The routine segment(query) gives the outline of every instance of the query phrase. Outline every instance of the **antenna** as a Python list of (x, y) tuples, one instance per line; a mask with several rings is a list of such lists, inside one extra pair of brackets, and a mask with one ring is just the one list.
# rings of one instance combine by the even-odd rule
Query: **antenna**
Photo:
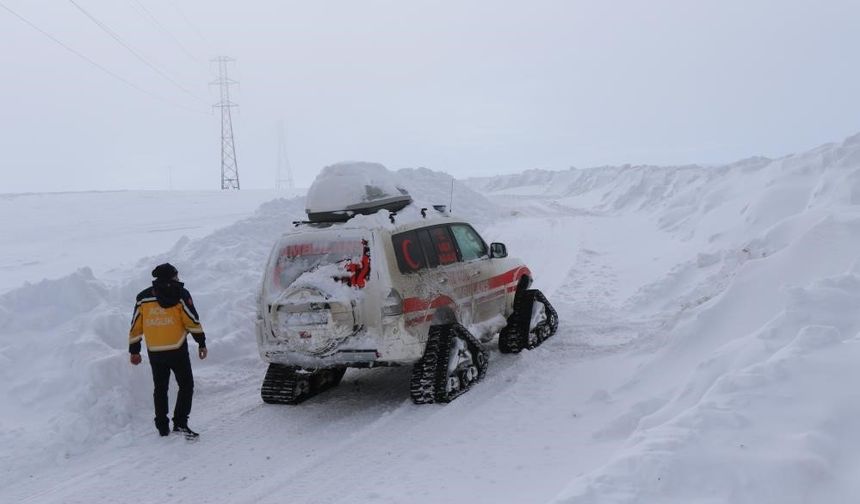
[(451, 183), (450, 200), (448, 210), (449, 214), (452, 213), (453, 206), (453, 202), (454, 186), (455, 179), (452, 177)]

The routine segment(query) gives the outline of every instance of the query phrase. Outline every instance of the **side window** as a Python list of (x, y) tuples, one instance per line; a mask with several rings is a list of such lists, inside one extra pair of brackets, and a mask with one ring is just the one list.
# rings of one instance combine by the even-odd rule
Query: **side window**
[(437, 256), (439, 265), (446, 265), (454, 263), (458, 261), (457, 251), (451, 236), (446, 226), (433, 227), (428, 230)]
[(433, 243), (430, 237), (430, 232), (426, 229), (420, 229), (416, 231), (418, 235), (427, 264), (427, 267), (434, 268), (439, 265), (439, 260)]
[(411, 273), (416, 272), (427, 267), (427, 264), (421, 242), (416, 231), (409, 231), (392, 236), (392, 240), (399, 268), (402, 273)]
[(450, 227), (455, 238), (461, 254), (463, 261), (470, 261), (487, 255), (487, 248), (485, 243), (477, 233), (470, 226), (462, 224), (455, 224)]

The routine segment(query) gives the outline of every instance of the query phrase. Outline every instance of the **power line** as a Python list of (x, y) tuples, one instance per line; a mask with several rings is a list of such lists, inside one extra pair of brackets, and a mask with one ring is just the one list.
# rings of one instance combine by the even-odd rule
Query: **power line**
[(175, 45), (179, 48), (190, 58), (196, 61), (202, 61), (189, 51), (174, 34), (161, 24), (152, 12), (142, 3), (138, 0), (131, 0), (144, 14), (155, 27), (161, 32), (173, 41)]
[(200, 38), (206, 45), (207, 47), (211, 48), (212, 45), (195, 23), (192, 22), (190, 18), (186, 15), (176, 2), (172, 0), (168, 0), (171, 4), (180, 16), (181, 16), (188, 26), (192, 28)]
[(150, 62), (128, 44), (117, 34), (105, 24), (96, 18), (74, 0), (67, 0), (107, 34), (126, 49), (139, 60), (185, 93), (205, 103), (205, 99), (201, 98), (180, 84), (159, 68)]
[(161, 102), (186, 110), (207, 115), (206, 113), (172, 101), (142, 88), (131, 81), (117, 74), (73, 48), (69, 46), (48, 32), (39, 27), (1, 2), (0, 3), (0, 8), (2, 8), (24, 23), (51, 40), (69, 52), (115, 79), (123, 83), (133, 89)]

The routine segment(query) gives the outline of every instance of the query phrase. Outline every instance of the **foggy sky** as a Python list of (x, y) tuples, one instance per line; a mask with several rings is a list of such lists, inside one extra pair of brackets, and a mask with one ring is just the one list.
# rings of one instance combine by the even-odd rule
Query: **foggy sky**
[(680, 164), (729, 162), (753, 155), (782, 156), (860, 132), (860, 2), (845, 0), (805, 1), (790, 0), (460, 1), (372, 1), (74, 0), (174, 81), (178, 87), (132, 55), (66, 0), (0, 0), (4, 4), (58, 39), (148, 93), (135, 90), (76, 57), (0, 8), (0, 90), (4, 103), (0, 117), (0, 192), (120, 189), (215, 189), (220, 187), (220, 119), (210, 108), (217, 100), (211, 57), (224, 54), (235, 58), (236, 144), (242, 188), (272, 188), (276, 177), (278, 120), (285, 121), (288, 156), (298, 185), (307, 186), (322, 166), (344, 160), (378, 161), (392, 168), (425, 166), (461, 177), (508, 173), (533, 168), (560, 169), (622, 163)]

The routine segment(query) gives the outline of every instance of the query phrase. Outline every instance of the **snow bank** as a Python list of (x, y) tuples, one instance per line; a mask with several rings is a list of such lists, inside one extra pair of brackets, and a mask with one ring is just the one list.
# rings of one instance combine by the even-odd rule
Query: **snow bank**
[(484, 195), (474, 190), (469, 186), (447, 174), (424, 168), (402, 169), (395, 172), (402, 184), (413, 196), (416, 208), (426, 207), (431, 208), (435, 205), (445, 205), (453, 216), (464, 218), (475, 224), (479, 230), (496, 221), (506, 213), (503, 207), (491, 201)]
[(132, 369), (127, 361), (127, 333), (136, 293), (150, 285), (152, 265), (168, 261), (176, 265), (201, 310), (207, 333), (217, 340), (218, 351), (212, 353), (212, 364), (233, 360), (258, 361), (254, 340), (248, 336), (253, 323), (256, 289), (268, 252), (275, 239), (292, 226), (291, 222), (301, 217), (303, 198), (275, 201), (262, 205), (254, 216), (198, 240), (181, 239), (168, 253), (138, 261), (137, 267), (117, 275), (125, 280), (113, 283), (97, 279), (88, 267), (65, 277), (28, 284), (0, 296), (0, 388), (4, 414), (0, 440), (8, 449), (0, 453), (0, 466), (6, 471), (21, 469), (12, 462), (29, 450), (49, 451), (57, 462), (101, 444), (124, 446), (133, 441), (134, 426), (151, 424), (151, 380), (147, 364)]
[(676, 313), (664, 320), (658, 338), (662, 347), (612, 396), (614, 400), (631, 397), (631, 407), (594, 436), (596, 440), (624, 438), (623, 448), (604, 466), (576, 478), (556, 501), (567, 503), (618, 502), (850, 502), (860, 488), (854, 477), (860, 458), (849, 447), (860, 438), (855, 419), (860, 411), (860, 392), (848, 385), (860, 379), (854, 363), (860, 358), (860, 277), (860, 214), (856, 194), (860, 163), (860, 137), (853, 137), (840, 144), (827, 145), (810, 152), (773, 161), (759, 159), (711, 169), (687, 168), (668, 178), (665, 170), (644, 168), (634, 176), (627, 170), (616, 171), (616, 183), (591, 183), (560, 196), (568, 204), (601, 202), (589, 209), (620, 215), (632, 210), (650, 215), (658, 230), (687, 253), (665, 276), (640, 288), (626, 301), (626, 308), (644, 313)]
[(5, 363), (0, 368), (0, 393), (4, 406), (4, 418), (10, 421), (0, 432), (0, 442), (8, 448), (0, 456), (3, 467), (10, 467), (20, 448), (43, 450), (46, 444), (51, 445), (57, 459), (80, 452), (89, 442), (107, 440), (115, 431), (104, 426), (127, 425), (131, 417), (129, 407), (134, 400), (145, 400), (145, 395), (132, 386), (125, 361), (114, 358), (126, 344), (118, 336), (128, 331), (127, 309), (121, 318), (116, 307), (111, 305), (112, 290), (96, 279), (88, 268), (57, 280), (46, 280), (0, 296), (0, 359)]
[[(704, 332), (706, 325), (695, 321), (682, 328), (683, 338), (645, 370), (636, 390), (654, 393), (656, 406), (624, 419), (635, 427), (627, 434), (628, 444), (610, 463), (586, 477), (577, 478), (558, 502), (573, 503), (610, 502), (689, 502), (693, 500), (741, 503), (778, 502), (850, 502), (860, 488), (854, 477), (858, 456), (845, 448), (860, 440), (854, 420), (860, 412), (860, 392), (850, 385), (856, 377), (856, 363), (860, 355), (860, 320), (853, 313), (860, 302), (860, 278), (852, 274), (817, 281), (808, 287), (794, 289), (783, 310), (752, 332), (732, 332), (732, 325)], [(677, 392), (667, 401), (658, 397), (665, 391), (666, 373), (678, 378)], [(705, 311), (703, 317), (714, 319), (733, 314), (733, 308), (719, 305)], [(657, 377), (656, 366), (663, 366), (662, 376)], [(743, 296), (739, 302), (751, 302), (751, 296)], [(676, 364), (681, 359), (695, 366)]]

